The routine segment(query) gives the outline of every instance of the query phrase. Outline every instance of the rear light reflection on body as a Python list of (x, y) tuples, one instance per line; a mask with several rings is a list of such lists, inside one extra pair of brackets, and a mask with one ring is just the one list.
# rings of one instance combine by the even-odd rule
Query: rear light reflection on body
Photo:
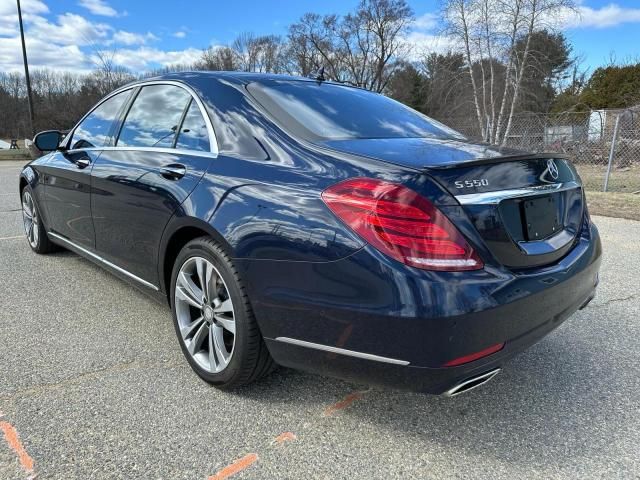
[(497, 344), (480, 351), (451, 360), (444, 364), (443, 366), (448, 367), (456, 366), (468, 363), (477, 360), (495, 353), (503, 349), (505, 343), (503, 342), (498, 344)]

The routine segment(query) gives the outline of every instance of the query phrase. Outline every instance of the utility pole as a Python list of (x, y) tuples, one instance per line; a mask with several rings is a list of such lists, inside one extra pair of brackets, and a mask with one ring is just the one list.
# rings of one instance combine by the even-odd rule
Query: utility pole
[(22, 46), (24, 67), (25, 73), (27, 93), (31, 135), (32, 137), (35, 135), (34, 122), (33, 100), (32, 95), (31, 85), (28, 67), (28, 63), (27, 56), (24, 33), (22, 17), (21, 11), (20, 0), (17, 0), (17, 4), (19, 24)]

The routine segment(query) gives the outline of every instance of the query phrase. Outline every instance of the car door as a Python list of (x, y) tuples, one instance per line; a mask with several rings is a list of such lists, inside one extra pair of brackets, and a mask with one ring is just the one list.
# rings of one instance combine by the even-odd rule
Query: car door
[(200, 180), (217, 150), (210, 123), (204, 108), (187, 87), (177, 83), (155, 82), (140, 88), (123, 121), (115, 146), (104, 150), (93, 166), (91, 203), (96, 236), (96, 249), (101, 256), (147, 284), (158, 285), (157, 271), (158, 249), (164, 228)]
[(54, 233), (82, 247), (91, 249), (95, 248), (95, 235), (90, 206), (91, 178), (91, 170), (101, 152), (101, 148), (110, 142), (115, 122), (131, 93), (130, 89), (109, 97), (101, 103), (82, 119), (65, 142), (66, 149), (52, 154), (43, 168), (47, 214), (47, 227)]

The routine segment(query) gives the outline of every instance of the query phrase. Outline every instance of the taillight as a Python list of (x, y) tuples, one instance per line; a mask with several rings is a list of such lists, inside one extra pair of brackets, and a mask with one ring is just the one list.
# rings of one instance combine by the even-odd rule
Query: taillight
[(331, 211), (370, 244), (385, 254), (410, 266), (431, 270), (456, 271), (482, 269), (483, 263), (458, 230), (430, 201), (404, 186), (378, 180), (365, 178), (356, 178), (341, 182), (326, 189), (322, 194), (322, 198)]

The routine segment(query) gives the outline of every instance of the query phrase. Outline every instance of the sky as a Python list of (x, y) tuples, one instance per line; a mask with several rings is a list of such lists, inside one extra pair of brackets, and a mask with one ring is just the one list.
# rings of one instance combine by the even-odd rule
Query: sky
[[(296, 21), (306, 12), (342, 14), (354, 10), (359, 0), (172, 0), (21, 0), (30, 67), (86, 72), (95, 67), (95, 53), (99, 51), (113, 52), (114, 61), (131, 69), (134, 73), (177, 63), (191, 63), (197, 60), (203, 48), (231, 42), (240, 32), (251, 32), (258, 34), (286, 34), (287, 26)], [(619, 62), (640, 61), (640, 0), (578, 0), (580, 14), (562, 19), (562, 29), (573, 45), (575, 54), (579, 54), (583, 60), (583, 66), (592, 70), (615, 59)], [(408, 0), (416, 16), (408, 37), (418, 51), (425, 48), (436, 51), (447, 50), (449, 44), (442, 36), (436, 17), (439, 0)], [(22, 71), (22, 60), (15, 0), (0, 0), (0, 71)]]

